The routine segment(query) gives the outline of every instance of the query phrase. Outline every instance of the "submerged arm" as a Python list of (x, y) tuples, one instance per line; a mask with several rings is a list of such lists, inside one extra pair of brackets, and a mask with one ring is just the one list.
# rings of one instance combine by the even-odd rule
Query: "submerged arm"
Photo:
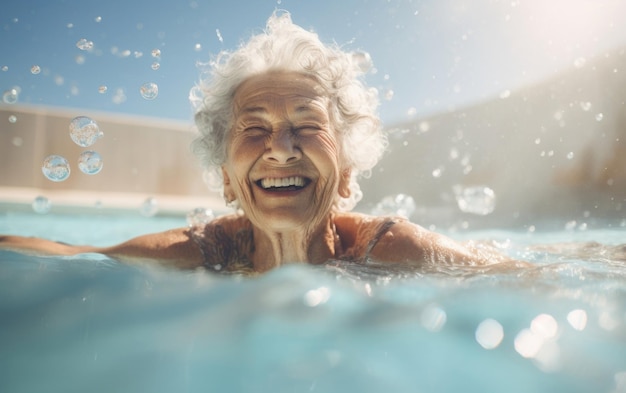
[(86, 253), (99, 253), (124, 262), (155, 262), (161, 265), (171, 266), (181, 268), (193, 268), (201, 265), (203, 260), (200, 250), (196, 244), (190, 237), (187, 228), (180, 228), (164, 232), (140, 236), (120, 244), (108, 247), (100, 247), (76, 245), (71, 245), (39, 238), (16, 236), (0, 236), (0, 248), (25, 253), (40, 255), (53, 255), (68, 256)]

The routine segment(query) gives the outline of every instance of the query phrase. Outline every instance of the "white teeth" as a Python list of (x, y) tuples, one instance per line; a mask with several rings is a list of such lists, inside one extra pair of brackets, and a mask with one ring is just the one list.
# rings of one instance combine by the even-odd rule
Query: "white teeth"
[(261, 186), (266, 189), (280, 187), (284, 187), (295, 186), (299, 187), (304, 186), (304, 178), (297, 176), (282, 178), (265, 178), (261, 180)]

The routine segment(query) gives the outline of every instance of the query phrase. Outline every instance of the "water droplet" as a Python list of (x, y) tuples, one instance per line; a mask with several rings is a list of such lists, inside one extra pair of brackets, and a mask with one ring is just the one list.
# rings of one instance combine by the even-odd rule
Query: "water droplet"
[(101, 94), (103, 94), (107, 92), (108, 88), (106, 85), (101, 85), (100, 87), (99, 85), (98, 92)]
[(85, 116), (77, 116), (70, 123), (69, 130), (71, 139), (78, 145), (82, 147), (87, 147), (93, 145), (97, 140), (103, 136), (103, 132), (99, 128), (96, 122), (90, 118)]
[(149, 83), (144, 83), (140, 88), (140, 92), (142, 97), (147, 100), (152, 100), (156, 98), (158, 94), (158, 86), (157, 84), (152, 82), (147, 82)]
[(37, 196), (33, 201), (32, 203), (32, 207), (33, 211), (39, 214), (45, 214), (49, 212), (51, 208), (51, 203), (48, 198), (47, 198), (43, 196)]
[(156, 58), (160, 58), (161, 54), (161, 51), (158, 49), (153, 49), (151, 52), (152, 57)]
[(432, 176), (435, 178), (441, 178), (442, 174), (443, 174), (444, 168), (440, 166), (432, 171)]
[(158, 210), (158, 203), (157, 199), (153, 197), (148, 197), (143, 203), (140, 208), (140, 214), (146, 217), (151, 217), (157, 214)]
[(77, 49), (78, 48), (84, 51), (93, 49), (94, 44), (93, 43), (93, 42), (88, 40), (84, 38), (83, 38), (76, 42)]
[(17, 122), (17, 117), (14, 115), (10, 115), (8, 119), (9, 122), (14, 124), (15, 123)]
[(459, 186), (455, 186), (454, 191), (459, 209), (463, 212), (479, 215), (487, 215), (493, 212), (495, 208), (495, 193), (491, 188), (483, 186), (465, 187)]
[(399, 194), (385, 197), (372, 209), (372, 214), (378, 216), (388, 215), (397, 216), (408, 218), (413, 214), (416, 208), (414, 200), (411, 196), (404, 194)]
[(151, 65), (152, 70), (153, 70), (157, 71), (156, 70), (160, 69), (160, 63), (158, 62), (153, 62)]
[(477, 342), (484, 348), (490, 350), (495, 348), (499, 346), (504, 336), (503, 329), (502, 325), (498, 321), (491, 319), (486, 319), (480, 323), (475, 332), (475, 337)]
[(215, 217), (213, 212), (211, 209), (203, 208), (197, 208), (187, 213), (186, 218), (187, 223), (190, 227), (197, 226), (201, 226), (206, 224), (212, 221)]
[(34, 75), (36, 75), (40, 73), (41, 72), (41, 68), (37, 65), (33, 65), (31, 68), (31, 73)]
[(580, 102), (580, 106), (583, 111), (589, 111), (591, 109), (592, 105), (592, 103), (587, 101), (588, 102)]
[(604, 117), (603, 113), (598, 113), (595, 118), (597, 122), (598, 121), (602, 121)]
[(50, 180), (56, 182), (60, 182), (66, 180), (70, 175), (70, 167), (68, 161), (64, 157), (57, 155), (50, 155), (44, 159), (42, 167), (42, 171), (45, 177)]
[(93, 151), (84, 151), (79, 155), (78, 164), (79, 169), (84, 173), (90, 175), (94, 175), (100, 172), (103, 166), (103, 162), (101, 156), (97, 152)]
[(574, 154), (573, 152), (569, 152), (566, 157), (570, 160), (574, 158)]
[(15, 88), (11, 88), (13, 89), (6, 90), (3, 94), (3, 102), (7, 104), (14, 104), (18, 101), (19, 95), (19, 91)]

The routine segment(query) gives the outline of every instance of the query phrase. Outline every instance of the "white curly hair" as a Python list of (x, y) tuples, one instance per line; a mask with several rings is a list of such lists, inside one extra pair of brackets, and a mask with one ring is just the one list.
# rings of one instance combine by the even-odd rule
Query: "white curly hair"
[(368, 176), (382, 155), (387, 146), (387, 139), (382, 130), (377, 112), (379, 101), (376, 89), (366, 87), (360, 80), (372, 65), (369, 56), (366, 52), (345, 52), (336, 45), (324, 45), (315, 33), (307, 31), (292, 22), (290, 13), (275, 13), (267, 21), (266, 29), (243, 44), (234, 52), (222, 51), (202, 75), (199, 82), (190, 92), (190, 100), (196, 111), (195, 120), (199, 135), (192, 143), (192, 149), (201, 160), (206, 171), (221, 181), (221, 166), (225, 163), (227, 147), (226, 143), (233, 116), (233, 98), (236, 90), (241, 83), (252, 76), (275, 70), (295, 71), (313, 77), (326, 92), (331, 101), (330, 116), (333, 127), (339, 135), (345, 167), (351, 168), (350, 195), (347, 199), (337, 196), (336, 208), (343, 211), (350, 211), (363, 196), (357, 181), (358, 176)]

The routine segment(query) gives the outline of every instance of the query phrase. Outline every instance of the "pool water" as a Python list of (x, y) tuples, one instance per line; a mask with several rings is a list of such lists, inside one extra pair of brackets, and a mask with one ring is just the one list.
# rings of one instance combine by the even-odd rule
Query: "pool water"
[[(219, 276), (200, 271), (184, 272), (124, 265), (100, 255), (87, 254), (76, 257), (34, 257), (1, 250), (0, 254), (0, 392), (489, 392), (626, 392), (626, 246), (626, 228), (619, 228), (523, 232), (507, 230), (449, 232), (458, 241), (478, 241), (512, 257), (531, 262), (531, 267), (494, 266), (482, 268), (396, 269), (336, 263), (321, 267), (293, 264), (254, 278)], [(108, 215), (70, 216), (5, 213), (0, 216), (0, 233), (35, 235), (74, 243), (111, 244), (139, 234), (185, 225), (184, 218), (151, 218)]]

